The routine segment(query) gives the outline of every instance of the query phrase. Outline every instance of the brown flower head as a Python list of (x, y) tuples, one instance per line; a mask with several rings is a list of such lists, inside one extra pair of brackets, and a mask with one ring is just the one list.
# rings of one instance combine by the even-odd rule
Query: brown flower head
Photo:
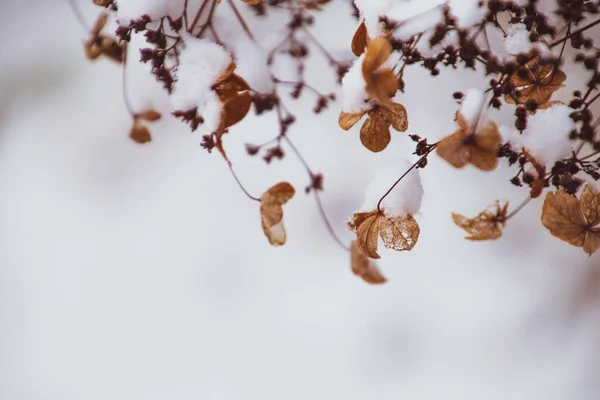
[(262, 228), (271, 245), (276, 246), (282, 246), (286, 241), (286, 232), (283, 223), (283, 210), (282, 206), (294, 196), (295, 190), (292, 185), (287, 182), (280, 182), (268, 189), (260, 198), (261, 208), (260, 206)]
[(383, 67), (383, 65), (387, 60), (392, 52), (392, 48), (387, 38), (383, 37), (379, 37), (372, 40), (368, 43), (365, 56), (362, 65), (362, 73), (365, 84), (365, 91), (373, 101), (379, 104), (391, 104), (391, 98), (396, 94), (399, 87), (399, 80), (391, 68)]
[(476, 127), (470, 127), (465, 117), (460, 112), (456, 112), (456, 118), (459, 128), (455, 133), (442, 139), (438, 144), (436, 150), (438, 155), (456, 168), (462, 168), (470, 163), (477, 168), (484, 171), (490, 171), (496, 168), (498, 164), (498, 160), (497, 153), (501, 146), (501, 136), (495, 123), (490, 120), (479, 130), (475, 131)]
[(135, 143), (143, 144), (151, 141), (152, 137), (150, 131), (147, 126), (142, 123), (142, 121), (150, 122), (154, 122), (160, 119), (161, 115), (158, 111), (151, 109), (147, 109), (142, 111), (135, 114), (133, 120), (132, 126), (130, 129), (129, 136)]
[(374, 262), (364, 255), (356, 243), (356, 241), (352, 241), (350, 247), (350, 254), (351, 268), (353, 273), (361, 278), (366, 282), (370, 284), (384, 284), (387, 280), (382, 274), (377, 266)]
[(566, 77), (565, 73), (553, 64), (541, 64), (537, 58), (534, 58), (510, 76), (510, 82), (515, 88), (514, 98), (511, 94), (505, 97), (506, 103), (519, 103), (523, 104), (529, 100), (533, 100), (540, 106), (549, 101), (553, 93), (562, 87)]
[(585, 187), (579, 199), (561, 190), (550, 192), (546, 195), (542, 210), (542, 224), (548, 229), (552, 235), (577, 247), (583, 247), (583, 250), (590, 255), (600, 247), (600, 227), (596, 226), (600, 223), (600, 194), (589, 183)]
[(399, 215), (388, 216), (382, 211), (375, 210), (367, 212), (358, 212), (354, 214), (352, 220), (348, 223), (348, 227), (357, 234), (356, 244), (365, 256), (375, 259), (381, 258), (377, 252), (379, 236), (383, 240), (385, 247), (399, 251), (410, 250), (416, 245), (419, 236), (420, 230), (419, 226), (413, 216), (407, 213)]
[(502, 228), (506, 226), (506, 221), (508, 202), (501, 206), (498, 200), (495, 205), (488, 208), (480, 213), (475, 217), (470, 219), (456, 213), (452, 213), (452, 217), (456, 225), (465, 230), (468, 234), (465, 239), (474, 241), (491, 240), (495, 240), (502, 236)]
[(405, 107), (397, 103), (392, 103), (388, 105), (373, 105), (371, 109), (360, 113), (351, 113), (341, 112), (339, 118), (339, 124), (342, 129), (347, 130), (354, 126), (365, 114), (369, 114), (362, 127), (360, 133), (361, 143), (368, 149), (374, 152), (379, 152), (385, 149), (391, 140), (390, 126), (399, 131), (406, 131), (408, 124), (407, 113)]

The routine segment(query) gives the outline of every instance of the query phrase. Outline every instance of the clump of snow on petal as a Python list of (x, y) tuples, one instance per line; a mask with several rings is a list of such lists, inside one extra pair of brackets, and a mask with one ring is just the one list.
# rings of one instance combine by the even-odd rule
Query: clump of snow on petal
[(185, 0), (118, 0), (117, 21), (122, 24), (127, 24), (132, 20), (138, 19), (144, 15), (148, 15), (152, 20), (156, 20), (166, 16), (178, 17), (183, 14), (185, 4)]
[(509, 54), (516, 55), (520, 53), (528, 53), (532, 50), (537, 50), (541, 55), (551, 54), (550, 48), (541, 43), (532, 43), (529, 38), (529, 33), (524, 24), (514, 24), (509, 26), (506, 38), (504, 38), (504, 47)]
[(343, 95), (344, 95), (342, 107), (342, 111), (349, 113), (360, 113), (364, 111), (368, 108), (366, 101), (368, 97), (365, 90), (365, 83), (362, 74), (362, 65), (365, 55), (363, 54), (356, 60), (348, 71), (344, 76), (342, 80)]
[(394, 0), (355, 0), (354, 3), (358, 9), (367, 29), (368, 35), (372, 38), (381, 36), (382, 32), (379, 17), (387, 14), (391, 5), (396, 1)]
[(466, 92), (461, 104), (461, 113), (465, 118), (468, 122), (471, 127), (477, 122), (481, 125), (482, 122), (485, 122), (485, 119), (483, 115), (484, 108), (483, 107), (483, 103), (485, 99), (483, 94), (479, 89), (472, 88)]
[(198, 112), (205, 120), (206, 129), (214, 130), (219, 122), (221, 109), (221, 104), (215, 93), (211, 88), (216, 80), (232, 61), (230, 55), (223, 47), (208, 40), (194, 38), (189, 36), (184, 38), (184, 47), (180, 55), (179, 66), (175, 72), (176, 80), (171, 98), (174, 109), (183, 111), (196, 107)]
[(559, 160), (570, 155), (573, 148), (573, 141), (569, 140), (569, 134), (575, 127), (574, 123), (569, 116), (571, 112), (570, 108), (565, 105), (557, 105), (547, 109), (539, 110), (533, 115), (529, 116), (526, 128), (521, 135), (515, 128), (503, 126), (499, 129), (503, 136), (510, 142), (511, 146), (517, 150), (524, 148), (541, 163), (550, 166)]
[[(419, 170), (415, 168), (411, 171), (401, 180), (381, 203), (381, 207), (388, 216), (395, 215), (399, 215), (407, 213), (413, 215), (419, 212), (423, 195), (423, 190), (419, 173)], [(359, 211), (363, 212), (376, 210), (380, 199), (398, 179), (403, 174), (412, 166), (412, 163), (404, 159), (394, 165), (390, 165), (380, 170), (374, 179), (367, 187), (365, 193), (365, 200)]]

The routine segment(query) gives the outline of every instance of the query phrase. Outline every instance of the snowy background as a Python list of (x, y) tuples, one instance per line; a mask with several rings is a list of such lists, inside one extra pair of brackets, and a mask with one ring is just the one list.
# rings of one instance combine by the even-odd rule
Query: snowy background
[[(154, 142), (140, 147), (126, 138), (130, 120), (121, 100), (121, 68), (108, 61), (87, 62), (80, 44), (85, 35), (65, 1), (32, 1), (4, 0), (0, 6), (0, 194), (0, 398), (8, 400), (184, 399), (205, 400), (387, 399), (596, 400), (600, 392), (600, 259), (551, 237), (541, 224), (539, 199), (510, 221), (501, 240), (489, 243), (468, 243), (449, 217), (452, 210), (471, 217), (498, 198), (518, 204), (527, 194), (507, 182), (512, 173), (503, 165), (493, 173), (453, 169), (435, 156), (421, 173), (425, 194), (420, 216), (421, 238), (411, 254), (382, 250), (381, 269), (390, 282), (373, 288), (351, 274), (348, 257), (327, 235), (312, 197), (301, 193), (308, 179), (293, 154), (268, 166), (243, 154), (243, 142), (259, 143), (276, 135), (274, 117), (248, 118), (233, 129), (226, 144), (240, 178), (257, 195), (279, 179), (289, 179), (300, 191), (285, 207), (288, 244), (272, 249), (261, 231), (258, 207), (240, 192), (222, 159), (199, 148), (200, 134), (190, 134), (187, 126), (169, 117), (151, 126)], [(380, 167), (410, 156), (414, 147), (405, 133), (394, 132), (391, 145), (381, 154), (372, 154), (361, 146), (357, 127), (346, 133), (337, 126), (338, 101), (322, 117), (311, 114), (313, 99), (308, 93), (294, 106), (299, 121), (289, 133), (314, 169), (325, 174), (324, 204), (339, 234), (350, 241), (345, 221), (362, 202), (364, 189)], [(478, 84), (470, 73), (445, 71), (435, 80), (416, 68), (407, 70), (407, 94), (398, 98), (408, 109), (410, 132), (438, 139), (452, 132), (456, 106), (450, 94)], [(314, 29), (338, 55), (349, 55), (349, 42), (356, 25), (346, 5), (337, 2)], [(150, 105), (167, 112), (169, 100), (143, 67), (131, 67), (130, 94), (137, 107)], [(309, 81), (326, 87), (332, 79), (321, 61), (315, 59), (308, 67)], [(96, 10), (85, 0), (83, 9), (91, 21)]]

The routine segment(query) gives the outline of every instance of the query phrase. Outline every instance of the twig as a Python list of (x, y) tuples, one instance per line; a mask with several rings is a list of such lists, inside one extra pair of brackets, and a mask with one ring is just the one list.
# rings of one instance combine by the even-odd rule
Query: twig
[(252, 200), (260, 202), (260, 199), (256, 197), (251, 195), (245, 188), (241, 182), (233, 169), (232, 164), (228, 162), (229, 169), (233, 176), (236, 182), (246, 196)]

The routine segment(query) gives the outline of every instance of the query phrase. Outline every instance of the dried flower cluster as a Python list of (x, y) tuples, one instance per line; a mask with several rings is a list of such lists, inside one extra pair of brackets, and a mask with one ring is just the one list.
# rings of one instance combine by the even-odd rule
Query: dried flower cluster
[[(90, 61), (105, 57), (126, 66), (128, 45), (134, 35), (144, 36), (146, 44), (140, 51), (140, 62), (150, 64), (153, 75), (171, 96), (173, 103), (172, 115), (189, 124), (192, 131), (202, 130), (201, 145), (209, 151), (217, 149), (233, 172), (234, 161), (227, 157), (225, 135), (254, 110), (254, 115), (275, 114), (277, 122), (273, 139), (263, 144), (246, 144), (248, 156), (261, 156), (267, 164), (284, 157), (289, 150), (297, 157), (309, 176), (305, 192), (315, 194), (326, 225), (336, 241), (350, 253), (352, 273), (375, 285), (387, 281), (371, 259), (377, 259), (379, 238), (388, 249), (411, 251), (416, 245), (420, 231), (411, 200), (397, 198), (398, 193), (410, 197), (414, 190), (401, 184), (427, 165), (428, 156), (434, 153), (456, 169), (471, 166), (488, 173), (496, 169), (503, 158), (517, 171), (510, 183), (529, 187), (526, 201), (509, 212), (508, 203), (499, 202), (471, 219), (452, 213), (455, 224), (466, 231), (468, 240), (498, 240), (506, 224), (529, 200), (546, 194), (541, 223), (555, 236), (592, 254), (600, 247), (598, 197), (594, 181), (600, 179), (600, 146), (598, 108), (600, 77), (600, 52), (594, 40), (600, 26), (600, 0), (491, 0), (464, 2), (433, 0), (378, 1), (354, 0), (348, 10), (357, 17), (355, 34), (348, 41), (349, 59), (336, 59), (310, 30), (315, 19), (331, 0), (185, 0), (159, 1), (93, 0), (103, 9), (83, 46)], [(458, 128), (449, 120), (446, 136), (436, 143), (414, 133), (410, 137), (417, 144), (414, 153), (419, 159), (377, 193), (379, 200), (356, 212), (347, 226), (357, 235), (349, 246), (338, 238), (321, 205), (319, 193), (323, 188), (323, 176), (308, 165), (287, 134), (296, 119), (286, 106), (288, 93), (293, 100), (307, 93), (315, 98), (313, 113), (320, 114), (337, 96), (321, 90), (305, 80), (304, 69), (307, 57), (314, 49), (327, 60), (341, 84), (344, 97), (338, 123), (343, 130), (352, 130), (361, 119), (360, 140), (366, 150), (377, 153), (387, 149), (394, 131), (406, 132), (410, 116), (398, 98), (405, 92), (420, 90), (404, 80), (408, 68), (425, 68), (435, 78), (443, 68), (470, 70), (490, 78), (485, 86), (451, 94), (458, 103), (455, 120)], [(236, 180), (248, 197), (260, 203), (261, 224), (270, 244), (278, 246), (286, 242), (282, 206), (295, 195), (295, 188), (285, 182), (274, 185), (259, 198), (248, 193), (234, 174)], [(133, 121), (129, 137), (137, 143), (148, 143), (152, 137), (146, 124), (161, 117), (156, 110), (135, 111), (123, 93)], [(273, 45), (263, 44), (256, 26), (266, 19), (276, 24), (282, 39)], [(295, 80), (277, 75), (272, 66), (280, 56), (293, 60)], [(114, 35), (105, 34), (108, 16), (116, 15), (117, 27)], [(577, 71), (579, 84), (566, 85), (572, 72)], [(497, 110), (509, 110), (510, 119)]]

